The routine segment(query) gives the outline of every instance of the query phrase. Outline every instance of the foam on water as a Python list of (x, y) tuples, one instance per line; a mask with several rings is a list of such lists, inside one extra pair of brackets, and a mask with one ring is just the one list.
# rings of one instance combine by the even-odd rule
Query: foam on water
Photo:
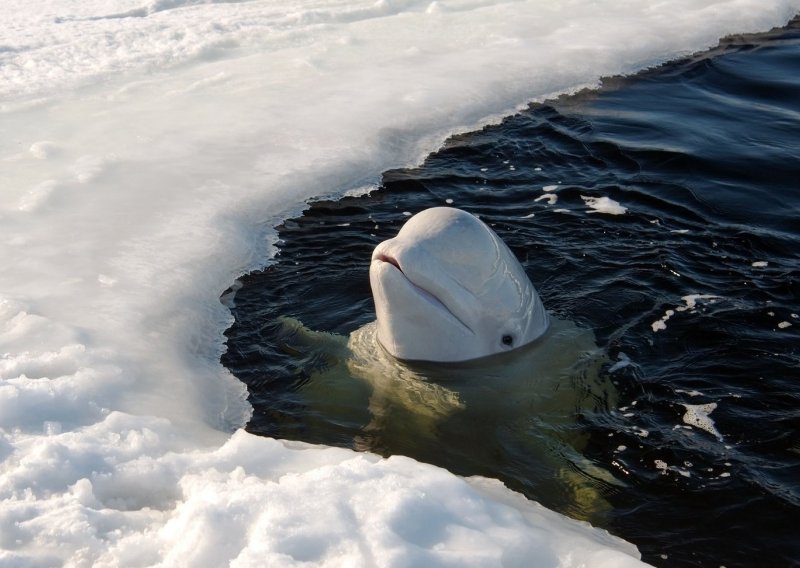
[(714, 45), (720, 36), (781, 25), (800, 10), (800, 0), (672, 1), (641, 7), (618, 1), (390, 1), (296, 0), (290, 3), (183, 0), (118, 0), (111, 9), (103, 0), (6, 1), (0, 38), (0, 423), (0, 565), (216, 565), (231, 561), (237, 566), (296, 563), (378, 565), (453, 563), (560, 565), (570, 561), (594, 566), (634, 564), (635, 548), (600, 531), (555, 515), (488, 481), (462, 479), (404, 458), (381, 459), (345, 450), (284, 443), (235, 432), (249, 417), (245, 388), (218, 363), (231, 313), (218, 297), (242, 273), (266, 262), (275, 252), (275, 224), (302, 209), (305, 199), (371, 190), (384, 169), (416, 163), (449, 135), (493, 121), (531, 101), (597, 84), (600, 76), (626, 73)]
[(683, 416), (682, 419), (685, 424), (701, 429), (711, 434), (722, 442), (722, 436), (717, 429), (710, 415), (717, 407), (717, 403), (707, 403), (696, 405), (684, 404), (686, 411)]
[(661, 331), (667, 329), (667, 321), (678, 312), (684, 312), (688, 311), (693, 312), (697, 307), (699, 301), (713, 303), (720, 299), (718, 296), (706, 294), (692, 294), (681, 297), (685, 305), (666, 310), (664, 316), (651, 324), (651, 328), (655, 332)]
[(626, 213), (627, 209), (618, 202), (607, 197), (597, 197), (581, 196), (581, 198), (587, 206), (591, 209), (590, 213), (601, 213), (613, 215), (621, 215)]

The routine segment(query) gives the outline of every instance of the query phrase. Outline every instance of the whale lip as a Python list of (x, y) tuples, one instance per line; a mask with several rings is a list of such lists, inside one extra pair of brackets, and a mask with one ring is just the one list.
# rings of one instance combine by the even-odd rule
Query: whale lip
[(372, 263), (378, 265), (390, 265), (395, 268), (404, 281), (413, 289), (416, 294), (437, 309), (453, 319), (472, 335), (475, 334), (474, 330), (468, 325), (455, 313), (437, 296), (414, 282), (402, 268), (399, 261), (395, 257), (382, 253), (376, 252), (372, 259)]
[(392, 265), (397, 268), (400, 272), (404, 274), (404, 273), (397, 259), (383, 253), (378, 253), (373, 261), (383, 262)]

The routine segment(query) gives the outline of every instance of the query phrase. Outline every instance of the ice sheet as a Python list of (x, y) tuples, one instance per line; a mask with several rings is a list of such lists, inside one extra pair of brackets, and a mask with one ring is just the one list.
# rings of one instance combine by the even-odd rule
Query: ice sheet
[(367, 190), (386, 168), (415, 164), (449, 135), (493, 121), (531, 101), (597, 84), (599, 76), (631, 72), (712, 45), (727, 33), (764, 30), (787, 22), (800, 8), (798, 0), (669, 1), (651, 4), (624, 1), (354, 0), (231, 1), (169, 0), (4, 0), (0, 30), (0, 520), (0, 566), (223, 565), (300, 564), (403, 565), (407, 563), (524, 564), (615, 566), (633, 563), (634, 548), (597, 530), (566, 520), (488, 482), (462, 480), (443, 471), (400, 458), (384, 460), (343, 450), (292, 445), (235, 432), (250, 416), (243, 386), (218, 363), (230, 314), (218, 297), (243, 272), (264, 264), (274, 254), (275, 224), (302, 209), (305, 199)]

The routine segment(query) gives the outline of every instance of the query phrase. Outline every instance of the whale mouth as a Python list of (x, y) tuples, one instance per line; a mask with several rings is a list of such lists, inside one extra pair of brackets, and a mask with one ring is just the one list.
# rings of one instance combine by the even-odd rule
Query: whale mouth
[(385, 254), (380, 254), (373, 260), (379, 261), (390, 264), (396, 267), (400, 272), (404, 274), (404, 273), (398, 261), (394, 258)]
[(428, 290), (416, 284), (402, 268), (397, 258), (381, 253), (374, 257), (373, 262), (389, 264), (395, 267), (407, 284), (416, 292), (417, 296), (421, 298), (435, 309), (461, 326), (471, 334), (475, 334), (473, 330), (437, 296)]

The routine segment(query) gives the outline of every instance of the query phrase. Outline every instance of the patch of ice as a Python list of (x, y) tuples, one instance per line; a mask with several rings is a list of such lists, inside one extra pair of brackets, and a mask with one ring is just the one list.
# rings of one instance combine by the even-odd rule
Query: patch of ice
[(671, 309), (667, 309), (664, 315), (661, 319), (654, 322), (651, 325), (653, 332), (661, 331), (667, 328), (666, 322), (675, 314), (675, 311)]
[(627, 213), (627, 208), (623, 206), (618, 202), (607, 197), (599, 197), (581, 196), (582, 199), (588, 207), (593, 210), (588, 213), (600, 213), (614, 215), (621, 215)]
[(558, 200), (558, 195), (552, 193), (548, 193), (542, 195), (534, 200), (536, 202), (543, 201), (543, 200), (547, 201), (547, 205), (550, 206), (554, 205)]
[(343, 192), (343, 195), (347, 197), (359, 197), (370, 194), (378, 189), (378, 184), (366, 184), (349, 189)]
[(717, 408), (717, 403), (705, 403), (707, 404), (695, 405), (683, 404), (686, 410), (682, 418), (683, 422), (688, 425), (705, 431), (711, 434), (720, 441), (723, 439), (709, 415)]
[(705, 294), (693, 294), (681, 297), (687, 305), (675, 308), (678, 311), (694, 310), (696, 308), (698, 301), (703, 301), (707, 303), (712, 304), (721, 298), (720, 296)]
[(666, 322), (677, 312), (694, 311), (697, 307), (699, 301), (713, 304), (721, 298), (719, 296), (704, 294), (693, 294), (691, 295), (683, 296), (682, 299), (685, 305), (666, 310), (664, 316), (651, 324), (653, 332), (663, 331), (667, 328)]

